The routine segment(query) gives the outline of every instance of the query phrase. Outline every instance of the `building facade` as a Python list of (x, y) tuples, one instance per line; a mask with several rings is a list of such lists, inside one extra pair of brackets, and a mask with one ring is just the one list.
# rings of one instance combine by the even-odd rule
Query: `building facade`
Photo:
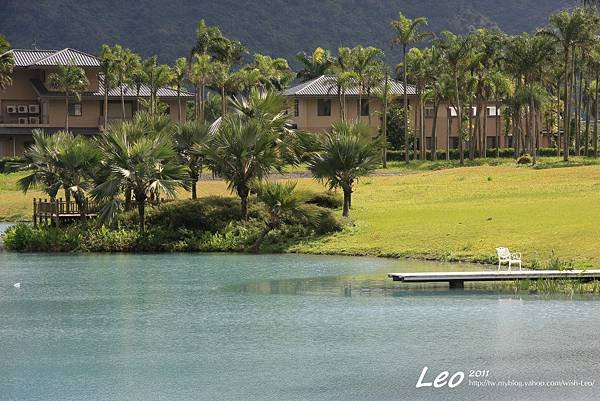
[[(298, 129), (310, 132), (324, 132), (330, 130), (331, 124), (341, 119), (341, 104), (337, 89), (337, 84), (333, 76), (324, 75), (285, 90), (283, 94), (291, 99), (292, 107), (292, 118)], [(493, 102), (485, 104), (485, 110), (481, 117), (478, 139), (482, 149), (484, 143), (487, 148), (507, 148), (513, 146), (512, 136), (506, 126), (506, 121), (501, 115), (501, 107)], [(359, 120), (369, 125), (374, 136), (379, 132), (383, 107), (382, 101), (379, 97), (366, 95), (360, 96), (356, 88), (352, 88), (345, 95), (346, 120), (353, 121)], [(434, 107), (429, 104), (424, 104), (422, 116), (416, 89), (413, 85), (406, 85), (412, 126), (418, 147), (421, 140), (420, 126), (424, 127), (425, 148), (429, 150), (433, 148)], [(436, 121), (436, 149), (459, 149), (458, 120), (457, 113), (454, 107), (442, 102), (439, 106)], [(402, 82), (391, 80), (389, 90), (396, 102), (402, 105), (405, 87)], [(551, 147), (551, 136), (539, 132), (538, 141), (540, 147)], [(471, 124), (475, 125), (476, 108), (471, 108)]]
[[(32, 142), (32, 129), (41, 129), (50, 134), (65, 128), (65, 117), (68, 107), (70, 131), (76, 134), (91, 135), (97, 134), (104, 129), (104, 89), (100, 72), (100, 60), (96, 56), (73, 49), (68, 48), (60, 50), (12, 49), (0, 57), (12, 56), (14, 60), (14, 68), (12, 76), (12, 82), (5, 90), (0, 92), (0, 157), (9, 157), (20, 156)], [(49, 75), (56, 71), (59, 65), (66, 65), (72, 62), (84, 70), (90, 85), (81, 95), (81, 100), (71, 99), (66, 107), (63, 93), (52, 90), (47, 82)], [(138, 98), (150, 97), (150, 89), (143, 85), (139, 90), (124, 85), (125, 111), (125, 119), (131, 119), (139, 106)], [(121, 103), (121, 87), (109, 90), (108, 123), (123, 120)], [(157, 96), (168, 105), (167, 113), (174, 122), (178, 120), (177, 92), (169, 88), (160, 88)], [(182, 97), (183, 118), (185, 118), (185, 102), (194, 95), (184, 91)]]

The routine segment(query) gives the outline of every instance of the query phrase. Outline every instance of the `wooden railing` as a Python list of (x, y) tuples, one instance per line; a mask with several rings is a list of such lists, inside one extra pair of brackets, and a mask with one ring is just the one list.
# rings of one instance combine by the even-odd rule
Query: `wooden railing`
[(101, 206), (98, 202), (86, 199), (81, 205), (74, 201), (65, 201), (61, 199), (50, 200), (46, 199), (41, 199), (33, 198), (33, 219), (34, 225), (45, 223), (46, 224), (53, 224), (57, 226), (61, 224), (61, 222), (96, 217)]

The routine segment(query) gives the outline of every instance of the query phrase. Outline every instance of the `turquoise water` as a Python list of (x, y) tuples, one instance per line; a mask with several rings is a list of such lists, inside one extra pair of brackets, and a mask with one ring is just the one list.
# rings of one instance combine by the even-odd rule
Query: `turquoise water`
[(517, 295), (486, 290), (449, 291), (444, 287), (405, 287), (384, 278), (387, 271), (449, 269), (455, 266), (377, 259), (291, 255), (220, 255), (216, 254), (132, 255), (70, 255), (0, 253), (0, 400), (446, 400), (465, 399), (580, 400), (598, 398), (600, 382), (593, 387), (476, 387), (466, 379), (454, 389), (415, 388), (423, 366), (429, 367), (428, 380), (441, 371), (489, 370), (489, 380), (596, 380), (600, 371), (600, 303), (596, 298), (572, 299)]

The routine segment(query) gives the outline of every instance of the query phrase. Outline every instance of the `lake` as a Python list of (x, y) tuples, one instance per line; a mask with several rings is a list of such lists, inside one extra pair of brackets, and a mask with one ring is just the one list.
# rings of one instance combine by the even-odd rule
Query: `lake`
[[(599, 397), (591, 383), (600, 371), (600, 299), (519, 295), (491, 289), (447, 290), (447, 285), (419, 287), (390, 282), (384, 274), (391, 271), (478, 269), (471, 266), (368, 258), (288, 255), (171, 254), (92, 254), (80, 255), (0, 253), (0, 400), (445, 400), (452, 399), (505, 400), (590, 399)], [(489, 370), (488, 381), (516, 381), (502, 388), (467, 378), (454, 388), (415, 387), (424, 366), (428, 366), (426, 381), (443, 371)], [(584, 380), (586, 385), (569, 386), (555, 381)], [(528, 380), (554, 382), (546, 385), (517, 384)]]

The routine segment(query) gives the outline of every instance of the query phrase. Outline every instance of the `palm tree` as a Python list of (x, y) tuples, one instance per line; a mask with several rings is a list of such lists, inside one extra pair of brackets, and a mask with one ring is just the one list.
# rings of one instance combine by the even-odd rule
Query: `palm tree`
[[(8, 54), (0, 58), (0, 91), (5, 89), (12, 81), (12, 73), (14, 65), (14, 59), (12, 54)], [(10, 49), (10, 44), (4, 36), (0, 34), (0, 54), (4, 54), (6, 52)]]
[(592, 85), (593, 90), (594, 118), (593, 137), (592, 141), (593, 153), (594, 157), (598, 157), (598, 121), (600, 117), (599, 105), (600, 85), (600, 43), (596, 43), (592, 48), (588, 55), (589, 55), (588, 62), (593, 74), (593, 81)]
[(53, 89), (64, 93), (65, 107), (65, 130), (69, 131), (69, 99), (74, 96), (79, 102), (81, 98), (81, 92), (88, 88), (89, 84), (89, 81), (83, 69), (79, 67), (73, 61), (66, 65), (58, 65), (58, 72), (52, 73), (48, 76), (48, 84)]
[(333, 76), (328, 78), (325, 82), (332, 88), (337, 88), (338, 97), (340, 109), (340, 120), (345, 122), (347, 118), (346, 97), (346, 93), (352, 88), (357, 87), (358, 77), (352, 66), (352, 56), (351, 49), (346, 47), (338, 48), (338, 54), (331, 68)]
[[(380, 82), (382, 78), (380, 74), (383, 61), (384, 54), (382, 50), (374, 47), (369, 47), (357, 46), (351, 49), (351, 56), (352, 58), (351, 67), (356, 76), (358, 87), (358, 93), (359, 97), (357, 105), (357, 115), (360, 120), (362, 113), (363, 96), (370, 95), (372, 85)], [(370, 113), (368, 114), (370, 127)]]
[(188, 174), (186, 167), (178, 163), (176, 158), (177, 153), (172, 143), (172, 138), (159, 127), (164, 125), (160, 122), (152, 122), (153, 116), (144, 117), (139, 113), (133, 121), (109, 126), (107, 130), (99, 137), (98, 142), (102, 155), (102, 166), (111, 172), (91, 191), (95, 198), (105, 202), (100, 217), (105, 220), (112, 220), (120, 204), (119, 194), (125, 190), (130, 190), (133, 194), (138, 211), (140, 232), (145, 230), (145, 209), (148, 199), (160, 193), (164, 194), (169, 198), (175, 198), (177, 188), (183, 187), (187, 189), (186, 178)]
[(248, 220), (248, 199), (252, 184), (265, 178), (275, 169), (280, 168), (282, 164), (276, 145), (278, 137), (277, 133), (261, 121), (238, 114), (232, 114), (226, 116), (222, 119), (218, 130), (206, 146), (202, 146), (198, 150), (202, 152), (228, 184), (228, 189), (236, 192), (241, 201), (241, 216), (243, 220)]
[(205, 87), (210, 83), (213, 72), (212, 68), (211, 57), (206, 54), (195, 54), (192, 63), (189, 68), (189, 78), (196, 90), (195, 101), (195, 117), (202, 122), (206, 121), (205, 110)]
[(172, 69), (167, 65), (159, 65), (156, 56), (154, 56), (144, 61), (143, 66), (147, 79), (147, 83), (150, 91), (149, 108), (150, 115), (154, 118), (157, 117), (159, 109), (159, 100), (157, 94), (159, 89), (168, 85), (172, 82)]
[(301, 63), (303, 68), (297, 72), (297, 78), (304, 82), (319, 77), (328, 73), (332, 64), (332, 60), (330, 52), (320, 47), (317, 47), (310, 56), (303, 52), (296, 55), (296, 59)]
[(173, 141), (181, 162), (187, 167), (188, 171), (191, 189), (191, 199), (197, 199), (197, 183), (200, 177), (202, 170), (204, 158), (202, 152), (197, 150), (206, 144), (209, 139), (209, 125), (199, 121), (190, 121), (178, 125), (173, 137)]
[(269, 89), (281, 90), (286, 87), (293, 79), (294, 75), (289, 66), (287, 61), (283, 58), (276, 58), (274, 59), (269, 56), (259, 54), (255, 54), (253, 63), (246, 66), (242, 69), (248, 72), (255, 71), (258, 81), (258, 86), (262, 89)]
[[(395, 32), (395, 35), (393, 41), (393, 45), (401, 46), (403, 53), (403, 61), (405, 60), (409, 46), (417, 43), (433, 35), (433, 33), (429, 31), (421, 31), (421, 27), (427, 24), (427, 19), (423, 17), (419, 17), (411, 20), (399, 12), (398, 20), (392, 21), (391, 25)], [(408, 96), (406, 88), (407, 84), (407, 71), (405, 68), (403, 80), (404, 86), (404, 104), (405, 126), (405, 132), (408, 132), (408, 108)], [(408, 135), (405, 135), (405, 162), (409, 164), (409, 148)]]
[(343, 216), (348, 217), (352, 199), (353, 188), (359, 177), (367, 175), (378, 167), (380, 160), (380, 152), (376, 143), (372, 141), (369, 129), (366, 125), (361, 123), (351, 124), (344, 122), (339, 122), (332, 125), (331, 132), (318, 137), (318, 149), (308, 162), (308, 167), (315, 179), (326, 184), (331, 189), (342, 188), (344, 196), (343, 209)]
[(571, 140), (570, 132), (571, 100), (573, 93), (574, 80), (573, 77), (575, 69), (574, 56), (577, 47), (591, 43), (593, 38), (593, 32), (598, 28), (598, 23), (597, 14), (594, 18), (590, 18), (590, 14), (582, 9), (577, 9), (570, 13), (567, 9), (554, 14), (550, 17), (550, 27), (539, 31), (538, 34), (550, 37), (560, 49), (563, 56), (564, 80), (564, 114), (563, 119), (564, 125), (563, 144), (564, 148), (563, 155), (565, 161), (569, 160), (569, 148)]
[(108, 127), (108, 104), (109, 92), (113, 84), (116, 80), (115, 75), (115, 60), (113, 50), (110, 46), (106, 45), (102, 45), (100, 55), (100, 61), (102, 76), (102, 84), (104, 88), (104, 92), (103, 96), (104, 100), (103, 104), (104, 128)]
[(214, 62), (211, 70), (212, 74), (212, 83), (219, 89), (221, 97), (221, 116), (224, 117), (227, 111), (228, 90), (234, 87), (236, 83), (236, 76), (231, 73), (231, 66), (225, 63), (216, 61)]
[(451, 76), (454, 86), (452, 93), (453, 97), (451, 103), (453, 103), (457, 112), (459, 144), (460, 164), (464, 165), (464, 118), (463, 101), (467, 85), (465, 75), (470, 64), (471, 54), (471, 40), (467, 37), (461, 37), (447, 31), (442, 33), (445, 39), (438, 41), (438, 47), (442, 52), (443, 58)]
[(124, 48), (119, 45), (115, 45), (112, 49), (112, 60), (116, 82), (120, 89), (120, 93), (122, 113), (122, 119), (125, 120), (126, 116), (124, 94), (125, 86), (129, 81), (129, 75), (131, 71), (135, 70), (136, 66), (140, 64), (141, 62), (138, 56), (129, 49)]
[(12, 167), (29, 173), (18, 180), (17, 184), (24, 193), (33, 188), (40, 187), (48, 194), (51, 200), (55, 200), (59, 190), (63, 189), (65, 198), (68, 203), (73, 197), (82, 212), (86, 193), (91, 189), (92, 177), (99, 166), (100, 154), (96, 146), (89, 140), (80, 136), (75, 136), (67, 131), (60, 131), (53, 135), (46, 135), (40, 130), (33, 130), (33, 144), (25, 151), (25, 162)]
[(265, 182), (258, 184), (253, 188), (256, 192), (259, 200), (266, 206), (267, 212), (264, 223), (264, 227), (249, 250), (252, 252), (258, 252), (263, 241), (270, 232), (280, 227), (288, 219), (296, 216), (300, 217), (305, 215), (304, 211), (300, 208), (301, 204), (301, 198), (295, 190), (297, 183), (293, 182), (280, 183), (278, 182)]
[[(426, 90), (426, 86), (430, 83), (429, 68), (429, 56), (426, 54), (428, 49), (422, 51), (417, 48), (411, 48), (403, 62), (399, 65), (397, 69), (411, 71), (408, 73), (404, 73), (404, 76), (408, 76), (416, 86), (418, 101), (418, 109), (416, 113), (417, 117), (417, 124), (419, 128), (419, 137), (420, 159), (424, 160), (426, 155), (425, 142), (424, 117), (424, 109)], [(414, 157), (416, 160), (417, 156), (415, 153)]]
[(188, 71), (187, 59), (185, 57), (181, 57), (176, 60), (176, 63), (172, 69), (173, 75), (172, 73), (173, 83), (177, 90), (178, 112), (178, 120), (180, 124), (182, 121), (181, 93), (181, 90), (183, 83)]

